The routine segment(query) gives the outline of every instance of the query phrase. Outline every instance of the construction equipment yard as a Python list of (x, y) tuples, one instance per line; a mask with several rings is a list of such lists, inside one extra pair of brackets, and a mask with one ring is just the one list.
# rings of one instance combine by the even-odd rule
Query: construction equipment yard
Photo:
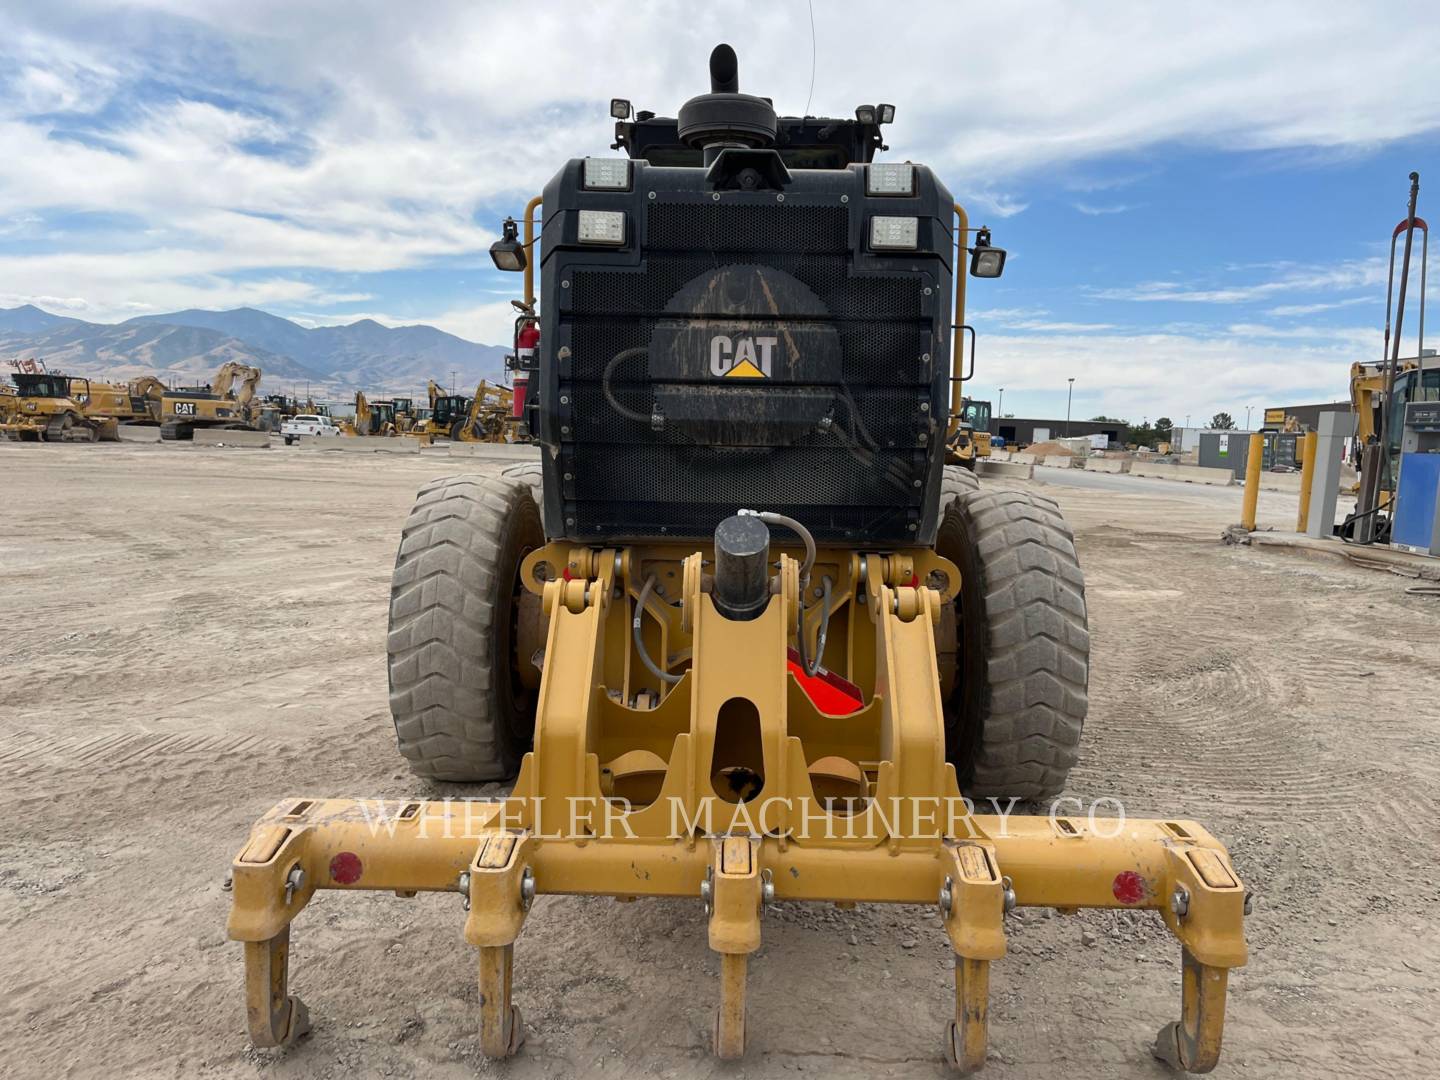
[[(490, 474), (534, 451), (504, 446), (460, 465), (439, 455), (327, 454), (146, 445), (0, 446), (6, 501), (0, 608), (10, 629), (0, 654), (0, 918), (7, 1060), (27, 1075), (272, 1076), (943, 1076), (939, 1034), (953, 1011), (953, 951), (933, 906), (773, 904), (752, 969), (748, 1058), (738, 1066), (710, 1058), (715, 961), (698, 901), (540, 896), (518, 945), (514, 993), (530, 1031), (524, 1054), (503, 1065), (481, 1055), (474, 949), (463, 940), (460, 895), (318, 895), (296, 921), (294, 986), (316, 1018), (311, 1036), (283, 1052), (258, 1053), (245, 1033), (238, 948), (226, 938), (227, 874), (238, 843), (278, 796), (473, 797), (506, 789), (424, 782), (397, 757), (385, 676), (385, 616), (397, 539), (418, 488), (461, 469)], [(1222, 545), (1219, 535), (1239, 518), (1240, 490), (1101, 477), (1075, 487), (1061, 470), (1006, 485), (1055, 497), (1075, 530), (1094, 637), (1086, 741), (1066, 790), (1066, 814), (1203, 819), (1255, 895), (1248, 965), (1231, 973), (1225, 1074), (1259, 1077), (1428, 1075), (1440, 1010), (1439, 869), (1434, 825), (1440, 788), (1436, 597), (1406, 593), (1414, 581), (1323, 556)], [(1009, 953), (992, 967), (988, 1077), (1161, 1076), (1148, 1036), (1173, 1016), (1179, 980), (1174, 940), (1155, 911), (1020, 909), (1005, 919)], [(1263, 491), (1258, 526), (1292, 527), (1297, 496)]]

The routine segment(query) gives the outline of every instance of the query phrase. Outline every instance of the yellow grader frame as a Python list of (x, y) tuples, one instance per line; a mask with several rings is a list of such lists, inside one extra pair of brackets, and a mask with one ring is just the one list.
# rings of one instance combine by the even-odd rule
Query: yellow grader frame
[[(536, 894), (688, 897), (700, 899), (722, 970), (713, 1047), (721, 1058), (744, 1051), (747, 956), (759, 948), (765, 905), (781, 901), (936, 904), (955, 954), (955, 1015), (946, 1042), (947, 1058), (964, 1072), (985, 1060), (989, 964), (1005, 955), (1004, 915), (1015, 906), (1156, 909), (1181, 943), (1181, 1018), (1160, 1031), (1155, 1053), (1179, 1069), (1206, 1072), (1219, 1058), (1228, 970), (1247, 959), (1242, 925), (1249, 898), (1223, 847), (1194, 821), (976, 815), (947, 762), (936, 635), (943, 606), (962, 585), (956, 566), (929, 550), (883, 553), (820, 551), (814, 569), (832, 580), (828, 657), (859, 686), (868, 705), (849, 715), (821, 714), (793, 676), (786, 651), (800, 601), (798, 561), (782, 554), (778, 588), (760, 618), (735, 623), (716, 612), (705, 567), (713, 552), (671, 545), (592, 550), (551, 544), (529, 554), (520, 575), (549, 624), (520, 608), (520, 647), (543, 645), (535, 737), (510, 798), (493, 801), (415, 801), (393, 806), (354, 800), (288, 799), (265, 815), (234, 862), (230, 937), (244, 942), (249, 1033), (257, 1046), (285, 1045), (308, 1029), (307, 1010), (288, 990), (289, 925), (319, 889), (460, 892), (465, 899), (464, 939), (478, 948), (482, 1049), (497, 1058), (515, 1052), (523, 1035), (511, 995), (513, 949)], [(632, 639), (641, 632), (673, 683), (649, 676)], [(738, 770), (761, 790), (744, 802), (726, 779)], [(658, 581), (680, 604), (661, 603), (650, 593)]]

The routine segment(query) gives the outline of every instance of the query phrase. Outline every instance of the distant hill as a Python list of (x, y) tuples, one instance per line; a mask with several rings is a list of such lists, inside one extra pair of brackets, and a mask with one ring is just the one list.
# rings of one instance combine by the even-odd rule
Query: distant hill
[(462, 383), (473, 384), (483, 377), (493, 379), (501, 375), (507, 348), (474, 343), (427, 325), (388, 327), (368, 318), (347, 325), (309, 328), (257, 309), (241, 308), (225, 311), (190, 310), (132, 319), (130, 323), (162, 323), (214, 330), (299, 362), (319, 377), (356, 385), (424, 384), (428, 377), (447, 382), (453, 369)]
[(503, 378), (506, 347), (473, 343), (425, 324), (390, 328), (367, 318), (345, 326), (308, 328), (258, 309), (242, 308), (226, 311), (189, 310), (135, 318), (119, 324), (100, 324), (59, 316), (30, 305), (0, 311), (0, 361), (32, 357), (45, 360), (52, 369), (120, 380), (151, 372), (165, 380), (193, 381), (208, 377), (228, 359), (259, 366), (265, 374), (261, 390), (282, 391), (281, 382), (308, 381), (316, 392), (347, 395), (355, 389), (420, 391), (429, 377), (448, 384), (452, 370), (461, 386)]

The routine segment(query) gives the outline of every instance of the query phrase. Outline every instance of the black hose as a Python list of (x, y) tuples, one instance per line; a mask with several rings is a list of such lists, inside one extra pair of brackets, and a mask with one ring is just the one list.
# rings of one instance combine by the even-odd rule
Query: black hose
[(800, 569), (799, 582), (799, 597), (796, 634), (797, 640), (797, 650), (802, 668), (812, 675), (807, 657), (804, 612), (805, 595), (808, 590), (810, 576), (816, 557), (816, 546), (813, 534), (799, 521), (789, 516), (769, 511), (752, 511), (740, 510), (741, 515), (752, 515), (769, 524), (779, 525), (792, 531), (802, 539), (807, 553)]
[[(804, 670), (808, 676), (814, 677), (821, 667), (827, 639), (832, 583), (831, 578), (827, 575), (822, 580), (823, 595), (821, 600), (822, 616), (817, 632), (815, 655), (813, 662), (806, 664)], [(802, 616), (802, 639), (804, 629)]]
[(640, 592), (632, 621), (632, 633), (635, 650), (642, 663), (650, 672), (663, 681), (671, 684), (678, 683), (682, 677), (663, 670), (652, 660), (645, 648), (641, 631), (643, 614), (656, 580), (652, 573), (646, 580)]
[(602, 374), (601, 387), (607, 401), (613, 410), (630, 420), (648, 426), (651, 422), (651, 416), (642, 415), (620, 404), (612, 391), (610, 383), (613, 372), (620, 362), (635, 355), (644, 355), (648, 353), (648, 349), (642, 346), (624, 350), (616, 354), (607, 364)]

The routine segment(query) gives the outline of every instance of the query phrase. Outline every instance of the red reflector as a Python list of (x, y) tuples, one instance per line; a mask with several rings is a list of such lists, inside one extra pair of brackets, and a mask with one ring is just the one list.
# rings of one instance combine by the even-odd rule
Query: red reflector
[(798, 652), (791, 647), (788, 651), (787, 667), (815, 706), (823, 713), (831, 715), (848, 715), (860, 710), (864, 705), (859, 687), (832, 672), (820, 671), (814, 676), (808, 676), (800, 665)]
[(1145, 880), (1137, 871), (1127, 870), (1116, 875), (1112, 884), (1112, 891), (1117, 900), (1124, 904), (1131, 905), (1140, 903), (1146, 899), (1148, 892)]
[(333, 857), (329, 865), (329, 871), (331, 879), (338, 884), (345, 885), (353, 884), (361, 878), (363, 868), (361, 860), (357, 855), (351, 852), (342, 852)]

